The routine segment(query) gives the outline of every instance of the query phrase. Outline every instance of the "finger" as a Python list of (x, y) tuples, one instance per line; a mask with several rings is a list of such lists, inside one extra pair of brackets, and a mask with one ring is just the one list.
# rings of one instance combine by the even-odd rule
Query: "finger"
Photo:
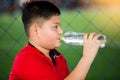
[(97, 43), (101, 44), (105, 44), (106, 42), (106, 40), (97, 40)]
[(93, 32), (89, 34), (89, 39), (93, 39), (96, 34), (97, 33)]
[(84, 41), (88, 39), (88, 34), (87, 32), (84, 36)]
[(98, 46), (102, 48), (105, 47), (106, 40), (97, 40), (97, 44), (100, 45)]
[(93, 38), (94, 41), (97, 41), (98, 39), (101, 35), (102, 34), (95, 34)]

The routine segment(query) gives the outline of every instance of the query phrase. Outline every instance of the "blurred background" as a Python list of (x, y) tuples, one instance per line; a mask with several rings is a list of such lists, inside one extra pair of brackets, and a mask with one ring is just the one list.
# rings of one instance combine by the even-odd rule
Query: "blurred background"
[[(120, 30), (120, 0), (47, 0), (52, 2), (61, 9), (61, 13), (62, 26), (61, 26), (64, 31), (65, 32), (69, 31), (80, 32), (95, 32), (103, 34), (107, 36), (107, 42), (105, 48), (100, 48), (100, 49), (97, 56), (94, 61), (90, 69), (86, 78), (86, 80), (120, 80), (120, 70), (119, 72), (120, 64), (120, 34), (119, 36)], [(23, 46), (25, 46), (28, 41), (24, 31), (22, 22), (21, 21), (21, 7), (23, 2), (24, 4), (24, 1), (35, 1), (33, 0), (0, 0), (0, 80), (7, 80), (12, 66), (13, 61), (15, 56)], [(73, 46), (66, 44), (63, 41), (61, 47), (58, 48), (59, 51), (62, 52), (66, 59), (67, 60), (70, 71), (72, 71), (80, 59), (82, 55), (82, 46)]]

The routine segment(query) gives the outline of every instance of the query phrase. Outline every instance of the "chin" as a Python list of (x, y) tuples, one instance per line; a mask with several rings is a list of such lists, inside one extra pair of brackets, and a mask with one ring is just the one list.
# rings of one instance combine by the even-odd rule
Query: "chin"
[(55, 46), (56, 48), (60, 47), (61, 43), (59, 43)]

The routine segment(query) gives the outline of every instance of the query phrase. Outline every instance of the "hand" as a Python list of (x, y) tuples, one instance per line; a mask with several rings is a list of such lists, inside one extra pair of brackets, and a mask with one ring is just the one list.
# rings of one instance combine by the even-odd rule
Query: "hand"
[(98, 37), (102, 36), (100, 34), (96, 34), (94, 31), (93, 33), (87, 34), (85, 34), (84, 39), (83, 53), (84, 58), (85, 57), (94, 59), (96, 55), (101, 44), (105, 44), (106, 41), (104, 40), (100, 40), (102, 41), (97, 42)]

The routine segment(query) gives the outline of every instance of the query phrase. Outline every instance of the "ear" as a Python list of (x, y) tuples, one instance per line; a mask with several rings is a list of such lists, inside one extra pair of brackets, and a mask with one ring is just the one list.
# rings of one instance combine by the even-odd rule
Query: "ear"
[(35, 36), (37, 36), (39, 33), (40, 26), (39, 28), (38, 24), (34, 23), (33, 23), (30, 28), (30, 35)]

